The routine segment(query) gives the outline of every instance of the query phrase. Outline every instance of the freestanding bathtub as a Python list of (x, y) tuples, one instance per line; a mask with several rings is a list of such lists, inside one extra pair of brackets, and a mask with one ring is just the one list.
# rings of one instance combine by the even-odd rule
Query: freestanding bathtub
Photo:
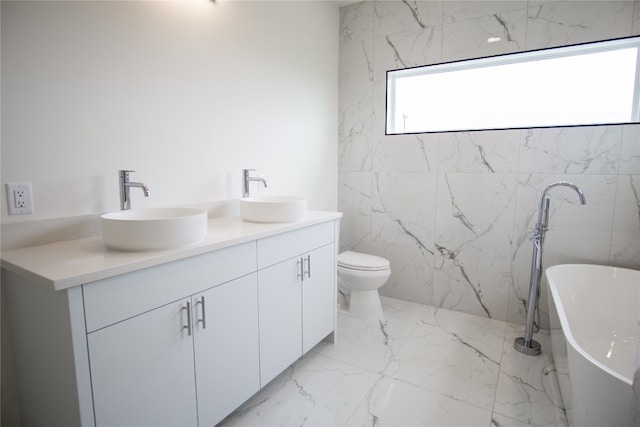
[(637, 407), (632, 388), (638, 347), (640, 304), (640, 271), (613, 267), (594, 265), (567, 264), (550, 267), (546, 271), (550, 292), (549, 304), (552, 353), (570, 426), (633, 426), (633, 411)]

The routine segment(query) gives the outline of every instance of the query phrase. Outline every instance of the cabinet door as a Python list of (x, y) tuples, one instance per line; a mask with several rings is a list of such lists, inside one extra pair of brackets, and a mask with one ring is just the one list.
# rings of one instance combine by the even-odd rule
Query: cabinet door
[(194, 310), (194, 338), (199, 422), (200, 426), (212, 426), (220, 421), (260, 389), (259, 359), (257, 275), (254, 273), (211, 289), (192, 298)]
[(264, 386), (302, 355), (302, 316), (301, 297), (300, 256), (274, 265), (258, 272), (259, 318), (260, 346), (260, 371), (261, 385)]
[(89, 350), (91, 377), (97, 426), (168, 425), (197, 425), (197, 420), (193, 363), (193, 339), (183, 327), (187, 325), (187, 300), (166, 305), (87, 335)]
[(303, 340), (303, 354), (308, 351), (335, 329), (336, 311), (336, 262), (334, 245), (330, 244), (315, 250), (304, 256), (305, 271), (302, 288)]

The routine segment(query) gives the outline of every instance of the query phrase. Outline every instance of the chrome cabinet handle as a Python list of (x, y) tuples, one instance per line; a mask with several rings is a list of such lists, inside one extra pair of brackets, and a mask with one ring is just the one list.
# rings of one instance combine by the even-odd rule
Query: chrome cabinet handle
[(189, 336), (191, 336), (192, 332), (191, 308), (191, 304), (188, 300), (186, 303), (186, 307), (182, 307), (182, 310), (186, 310), (187, 314), (187, 324), (181, 329), (187, 329), (188, 335)]
[(297, 276), (302, 282), (304, 275), (304, 261), (302, 257), (298, 259), (297, 263), (298, 271)]
[(204, 329), (206, 329), (206, 314), (205, 297), (201, 296), (200, 300), (197, 301), (196, 304), (201, 304), (202, 308), (202, 318), (197, 320), (197, 323), (202, 323), (203, 330)]
[(311, 278), (311, 259), (310, 255), (308, 255), (305, 257), (307, 264), (307, 271), (306, 271), (308, 279), (309, 278)]

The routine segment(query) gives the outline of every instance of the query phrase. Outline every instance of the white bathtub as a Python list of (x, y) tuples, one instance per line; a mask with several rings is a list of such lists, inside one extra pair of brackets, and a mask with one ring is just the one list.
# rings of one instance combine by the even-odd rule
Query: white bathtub
[(564, 404), (567, 411), (570, 426), (630, 426), (633, 422), (632, 410), (635, 405), (632, 386), (638, 342), (640, 302), (640, 271), (605, 266), (568, 264), (550, 267), (545, 271), (550, 290), (549, 305), (552, 351)]

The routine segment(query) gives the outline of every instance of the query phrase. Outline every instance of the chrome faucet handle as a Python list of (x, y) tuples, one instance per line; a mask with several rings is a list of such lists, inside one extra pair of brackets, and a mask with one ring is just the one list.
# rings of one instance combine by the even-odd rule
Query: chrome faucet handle
[(550, 199), (546, 196), (545, 203), (544, 212), (544, 216), (542, 225), (542, 229), (545, 231), (548, 230), (549, 216), (550, 203)]

